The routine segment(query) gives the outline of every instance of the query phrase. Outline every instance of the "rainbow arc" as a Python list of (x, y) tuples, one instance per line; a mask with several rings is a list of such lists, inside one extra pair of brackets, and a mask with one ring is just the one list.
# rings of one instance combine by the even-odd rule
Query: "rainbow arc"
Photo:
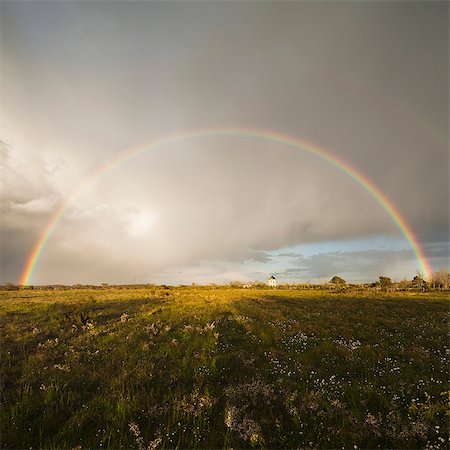
[(145, 153), (173, 144), (190, 141), (194, 141), (214, 137), (233, 137), (263, 140), (281, 144), (312, 154), (335, 167), (342, 172), (346, 174), (371, 195), (382, 207), (391, 218), (409, 244), (417, 260), (420, 269), (428, 280), (431, 273), (430, 266), (424, 253), (412, 230), (396, 207), (370, 179), (346, 162), (338, 158), (325, 149), (311, 143), (305, 140), (271, 131), (246, 128), (216, 128), (210, 129), (196, 130), (184, 133), (180, 133), (164, 137), (146, 144), (124, 150), (85, 179), (65, 200), (53, 214), (30, 252), (23, 269), (20, 281), (20, 285), (29, 285), (47, 244), (54, 231), (63, 218), (68, 209), (80, 195), (99, 179), (128, 161)]

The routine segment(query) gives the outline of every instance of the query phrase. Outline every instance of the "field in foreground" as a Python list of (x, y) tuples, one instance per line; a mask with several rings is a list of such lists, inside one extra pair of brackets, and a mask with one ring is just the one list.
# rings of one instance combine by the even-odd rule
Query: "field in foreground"
[(2, 324), (2, 385), (1, 444), (2, 448), (241, 448), (245, 447), (274, 448), (448, 448), (448, 303), (440, 293), (337, 293), (322, 291), (249, 290), (225, 288), (152, 288), (108, 288), (97, 290), (25, 290), (0, 292), (0, 309)]

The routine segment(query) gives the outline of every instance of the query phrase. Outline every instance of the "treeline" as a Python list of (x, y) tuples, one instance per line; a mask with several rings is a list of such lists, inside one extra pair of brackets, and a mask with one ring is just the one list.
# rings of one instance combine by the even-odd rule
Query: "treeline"
[[(378, 280), (371, 283), (359, 283), (361, 284), (349, 283), (337, 275), (332, 277), (328, 282), (319, 284), (309, 283), (289, 283), (279, 284), (276, 289), (320, 289), (325, 290), (329, 289), (338, 290), (366, 290), (389, 291), (419, 291), (442, 290), (449, 290), (450, 286), (450, 273), (448, 269), (444, 268), (432, 273), (429, 280), (426, 280), (419, 271), (411, 280), (405, 279), (398, 281), (393, 281), (390, 277), (384, 276), (379, 276)], [(264, 283), (258, 282), (247, 283), (235, 281), (229, 284), (232, 287), (273, 289)]]
[(354, 287), (361, 286), (370, 289), (390, 291), (391, 290), (403, 291), (412, 290), (420, 290), (424, 291), (431, 290), (448, 290), (450, 286), (450, 272), (445, 268), (441, 268), (441, 269), (432, 273), (430, 279), (427, 281), (419, 271), (411, 280), (405, 279), (398, 281), (394, 281), (390, 278), (385, 276), (379, 276), (379, 279), (369, 284), (357, 285), (347, 284), (345, 280), (338, 276), (334, 276), (329, 282), (328, 284), (336, 288)]
[(287, 283), (279, 284), (276, 288), (270, 287), (263, 281), (248, 282), (234, 281), (226, 285), (215, 284), (201, 285), (196, 284), (172, 286), (168, 285), (146, 284), (124, 284), (118, 285), (103, 283), (99, 285), (87, 284), (61, 285), (57, 284), (34, 286), (24, 286), (12, 283), (7, 283), (0, 286), (0, 290), (31, 290), (35, 289), (44, 290), (70, 290), (93, 289), (97, 290), (106, 289), (140, 289), (167, 290), (180, 288), (213, 289), (227, 289), (231, 288), (256, 289), (273, 289), (306, 290), (310, 289), (319, 290), (355, 290), (360, 291), (365, 290), (388, 291), (413, 291), (450, 290), (450, 274), (449, 270), (445, 268), (441, 269), (432, 273), (429, 280), (426, 280), (419, 271), (411, 280), (405, 279), (398, 281), (393, 281), (390, 277), (384, 276), (379, 276), (378, 280), (371, 283), (360, 283), (362, 284), (349, 283), (339, 276), (335, 275), (328, 282), (319, 284), (311, 283)]

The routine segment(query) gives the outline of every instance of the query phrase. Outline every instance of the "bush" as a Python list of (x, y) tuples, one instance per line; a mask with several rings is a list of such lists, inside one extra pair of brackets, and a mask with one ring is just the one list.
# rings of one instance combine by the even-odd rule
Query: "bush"
[(346, 284), (346, 281), (340, 277), (338, 276), (334, 276), (330, 281), (330, 283), (336, 286), (341, 286)]
[(382, 289), (387, 291), (388, 290), (392, 287), (392, 282), (391, 278), (383, 276), (380, 276), (379, 279), (380, 285)]

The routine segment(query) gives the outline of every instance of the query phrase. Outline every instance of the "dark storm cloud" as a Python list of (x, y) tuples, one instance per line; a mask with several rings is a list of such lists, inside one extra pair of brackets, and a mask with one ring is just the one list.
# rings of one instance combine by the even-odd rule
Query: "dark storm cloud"
[[(444, 262), (449, 225), (448, 84), (448, 4), (444, 2), (220, 2), (1, 2), (2, 95), (2, 138), (7, 144), (1, 150), (2, 238), (2, 281), (18, 280), (28, 250), (55, 210), (90, 172), (97, 169), (120, 151), (181, 130), (225, 126), (266, 128), (304, 138), (326, 148), (370, 178), (400, 211), (437, 265)], [(243, 139), (222, 138), (171, 146), (129, 162), (98, 181), (71, 205), (49, 242), (35, 278), (37, 282), (113, 281), (161, 274), (176, 281), (188, 266), (188, 276), (227, 280), (247, 273), (242, 268), (265, 264), (269, 272), (274, 262), (268, 251), (297, 244), (383, 235), (399, 236), (399, 231), (375, 199), (341, 172), (310, 155), (277, 144)], [(352, 256), (362, 260), (360, 277), (403, 264), (409, 269), (411, 254), (374, 252)], [(348, 270), (352, 255), (327, 254), (301, 260), (312, 278), (326, 276), (334, 270)]]
[(447, 240), (447, 242), (437, 242), (429, 244), (426, 244), (424, 247), (426, 251), (430, 258), (440, 258), (444, 260), (447, 259), (447, 263), (450, 253), (450, 244)]
[(37, 239), (37, 234), (31, 234), (26, 230), (22, 230), (17, 227), (12, 228), (2, 225), (0, 232), (0, 270), (2, 283), (10, 282), (15, 283), (19, 280), (17, 275), (21, 273), (23, 264), (27, 257), (30, 249), (34, 243), (34, 240)]

